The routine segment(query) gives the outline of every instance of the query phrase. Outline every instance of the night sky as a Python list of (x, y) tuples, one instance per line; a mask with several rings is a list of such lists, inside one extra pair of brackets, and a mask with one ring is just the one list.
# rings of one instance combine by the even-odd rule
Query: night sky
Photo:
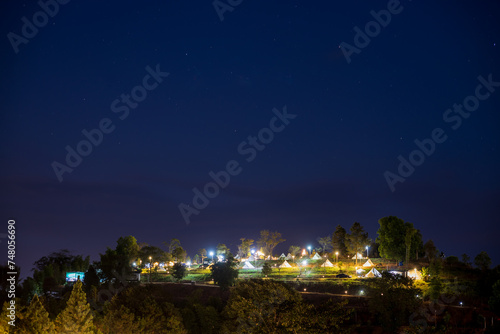
[[(47, 16), (38, 2), (7, 0), (0, 3), (1, 50), (0, 81), (1, 129), (0, 169), (2, 233), (6, 233), (8, 218), (17, 220), (17, 262), (26, 277), (34, 261), (51, 252), (65, 248), (96, 260), (107, 246), (114, 248), (119, 236), (134, 235), (138, 241), (163, 247), (163, 242), (178, 237), (191, 258), (200, 247), (213, 251), (218, 243), (226, 243), (234, 253), (241, 237), (257, 239), (261, 229), (278, 230), (287, 240), (274, 251), (285, 253), (290, 245), (317, 246), (316, 238), (331, 234), (339, 223), (347, 229), (358, 220), (375, 240), (379, 219), (392, 214), (412, 223), (446, 255), (469, 254), (472, 258), (484, 249), (497, 265), (500, 260), (498, 237), (500, 222), (500, 65), (500, 3), (496, 1), (423, 2), (419, 1), (292, 1), (215, 1), (182, 1), (149, 2), (127, 1), (47, 1)], [(193, 202), (194, 188), (203, 192), (206, 185), (211, 198)], [(218, 173), (220, 186), (215, 186), (209, 172)], [(5, 239), (1, 239), (3, 258), (6, 262)]]

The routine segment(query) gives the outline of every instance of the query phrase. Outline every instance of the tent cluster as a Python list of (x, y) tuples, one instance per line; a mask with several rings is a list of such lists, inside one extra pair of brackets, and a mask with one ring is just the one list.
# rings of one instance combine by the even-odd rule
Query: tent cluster
[(373, 267), (364, 277), (381, 277), (381, 274), (374, 266), (376, 265), (369, 259), (361, 266), (365, 268)]
[[(286, 254), (282, 253), (279, 258), (281, 260), (285, 260), (289, 261), (294, 259), (294, 255), (293, 257), (289, 252), (286, 256), (284, 255)], [(311, 260), (319, 260), (323, 258), (317, 253), (315, 253), (311, 258)]]
[[(378, 277), (382, 277), (381, 273), (375, 268), (375, 264), (370, 260), (372, 259), (368, 259), (362, 266), (357, 269), (358, 274), (362, 273), (364, 268), (366, 269), (371, 268), (369, 272), (363, 276), (367, 278)], [(282, 268), (292, 268), (292, 265), (288, 261), (293, 259), (290, 253), (286, 256), (282, 253), (279, 259), (284, 261), (277, 267)], [(421, 273), (416, 269), (408, 271), (408, 277), (416, 279), (422, 279)], [(256, 269), (251, 263), (251, 259), (246, 260), (241, 268), (242, 269)], [(324, 267), (333, 267), (335, 266), (328, 258), (319, 266)], [(322, 259), (320, 255), (316, 253), (311, 259), (317, 260)], [(401, 275), (402, 273), (397, 272)]]

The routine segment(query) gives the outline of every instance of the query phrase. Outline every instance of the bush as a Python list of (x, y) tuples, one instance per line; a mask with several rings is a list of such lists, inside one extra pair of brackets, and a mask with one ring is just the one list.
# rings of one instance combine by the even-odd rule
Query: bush
[(269, 263), (266, 262), (263, 266), (262, 270), (262, 274), (268, 276), (266, 275), (270, 275), (272, 273), (272, 269)]
[(451, 266), (456, 266), (460, 264), (460, 260), (455, 256), (450, 256), (445, 259), (445, 261), (446, 265)]
[(179, 281), (187, 275), (187, 269), (185, 265), (181, 263), (175, 263), (173, 267), (172, 268), (172, 276), (178, 281)]
[(234, 285), (238, 276), (239, 272), (237, 268), (238, 262), (234, 260), (234, 258), (230, 253), (226, 261), (227, 262), (220, 262), (213, 264), (210, 268), (214, 282), (214, 283), (219, 285), (221, 289), (225, 290)]
[(384, 329), (390, 332), (396, 332), (397, 328), (407, 323), (410, 315), (417, 310), (421, 302), (415, 295), (422, 293), (419, 289), (415, 288), (413, 280), (410, 278), (383, 272), (382, 277), (372, 281), (371, 287), (368, 294), (369, 298), (369, 307), (371, 312), (376, 315)]

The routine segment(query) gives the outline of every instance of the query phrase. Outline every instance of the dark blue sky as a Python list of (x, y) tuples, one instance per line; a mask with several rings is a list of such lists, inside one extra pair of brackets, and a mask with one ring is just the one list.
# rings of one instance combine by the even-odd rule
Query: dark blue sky
[[(58, 12), (45, 21), (39, 3), (8, 0), (0, 4), (0, 26), (3, 37), (0, 56), (1, 146), (0, 152), (1, 214), (5, 233), (9, 217), (17, 219), (18, 261), (26, 274), (34, 260), (63, 247), (98, 259), (98, 255), (124, 235), (134, 235), (139, 241), (159, 246), (172, 238), (178, 238), (191, 256), (200, 248), (214, 249), (221, 242), (236, 250), (240, 237), (257, 239), (260, 229), (278, 230), (288, 240), (276, 250), (285, 251), (292, 244), (304, 246), (333, 232), (338, 223), (347, 229), (358, 220), (375, 240), (379, 218), (393, 214), (413, 223), (447, 255), (476, 254), (484, 250), (499, 264), (500, 183), (499, 128), (500, 86), (492, 84), (479, 90), (483, 100), (474, 98), (480, 77), (500, 82), (498, 1), (439, 3), (402, 0), (399, 6), (392, 1), (340, 2), (276, 1), (271, 4), (245, 0), (219, 17), (211, 1), (150, 4), (127, 1), (73, 1), (59, 5)], [(178, 205), (182, 203), (193, 205), (193, 188), (202, 189), (211, 179), (208, 172), (224, 170), (230, 160), (238, 161), (241, 172), (186, 224)], [(417, 147), (414, 141), (428, 139), (435, 128), (441, 128), (447, 138), (392, 192), (383, 173), (398, 173), (399, 155), (407, 159)], [(68, 144), (74, 150), (85, 138), (81, 131), (97, 129), (101, 121), (114, 131), (94, 138), (101, 143), (59, 181), (53, 167), (54, 161), (65, 165)], [(288, 113), (296, 115), (250, 162), (237, 150), (250, 148), (248, 136), (266, 135), (275, 108), (281, 113), (285, 105)], [(355, 26), (362, 30), (374, 18), (369, 11), (395, 10), (388, 25), (373, 33), (369, 44), (346, 60), (340, 46), (355, 45)], [(455, 130), (457, 113), (445, 115), (447, 110), (471, 96), (479, 102)], [(33, 23), (34, 15), (40, 27), (21, 43), (25, 22)], [(157, 68), (169, 76), (145, 78), (150, 90), (142, 89), (144, 77)], [(142, 101), (127, 107), (121, 96), (132, 94)]]

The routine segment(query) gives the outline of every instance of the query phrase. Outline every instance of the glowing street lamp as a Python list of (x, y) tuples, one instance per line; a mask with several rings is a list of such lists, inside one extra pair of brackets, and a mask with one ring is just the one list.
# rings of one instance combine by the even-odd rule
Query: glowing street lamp
[(311, 253), (311, 246), (308, 246), (307, 248), (309, 252), (309, 256)]
[(337, 251), (335, 252), (336, 256), (336, 261), (338, 264), (338, 256), (339, 252)]
[(302, 264), (304, 268), (304, 273), (305, 271), (305, 267), (307, 264), (307, 260), (303, 260), (302, 263)]
[(212, 251), (211, 250), (210, 255), (212, 258), (212, 262), (214, 262), (214, 252)]
[(149, 264), (149, 273), (148, 282), (151, 282), (151, 266), (152, 258), (153, 257), (149, 256), (150, 263)]
[(369, 256), (369, 250), (370, 246), (369, 246), (364, 247), (366, 248), (367, 255), (367, 259)]

